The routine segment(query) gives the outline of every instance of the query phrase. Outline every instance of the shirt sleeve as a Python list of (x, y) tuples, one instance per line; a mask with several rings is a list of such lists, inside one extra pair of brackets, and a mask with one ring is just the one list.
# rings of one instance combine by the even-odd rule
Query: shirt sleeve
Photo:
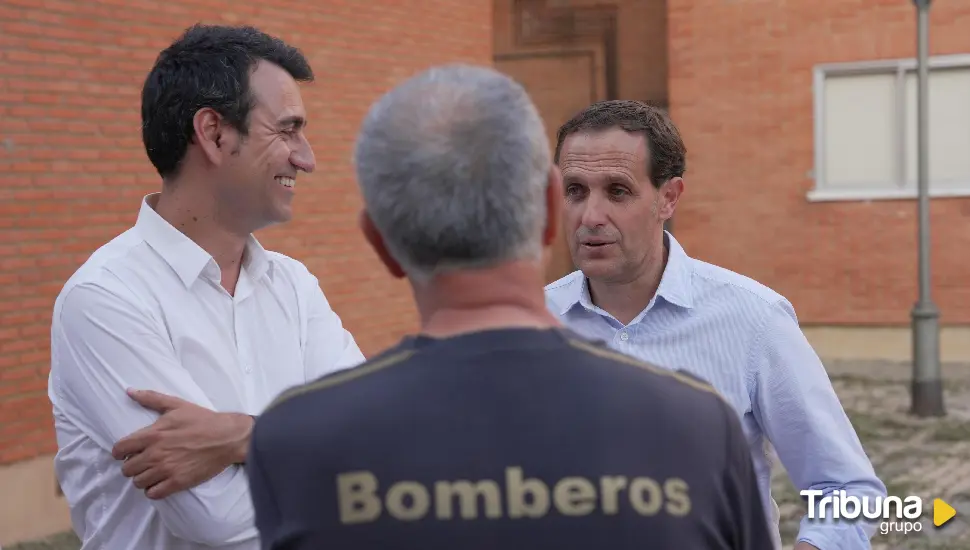
[[(133, 298), (102, 285), (86, 283), (70, 289), (55, 310), (52, 326), (52, 394), (65, 415), (99, 446), (109, 453), (118, 440), (155, 422), (160, 414), (140, 406), (126, 395), (127, 388), (150, 390), (174, 396), (213, 410), (214, 406), (180, 363), (160, 320)], [(165, 499), (151, 501), (166, 528), (179, 538), (205, 545), (221, 545), (253, 539), (257, 536), (245, 473), (241, 467), (233, 466), (195, 488), (177, 493)], [(119, 462), (117, 475), (121, 475)]]
[[(797, 490), (819, 490), (826, 496), (837, 490), (843, 490), (852, 497), (886, 497), (886, 487), (877, 476), (850, 421), (844, 411), (823, 365), (800, 329), (792, 305), (783, 300), (774, 304), (768, 312), (750, 351), (748, 374), (754, 390), (752, 406), (754, 416), (776, 451)], [(801, 524), (798, 538), (819, 548), (868, 549), (875, 525), (861, 520), (837, 520), (828, 515), (828, 519), (809, 519), (807, 513)]]
[(344, 327), (340, 318), (330, 305), (320, 286), (317, 278), (307, 271), (305, 275), (304, 291), (307, 313), (307, 332), (305, 345), (304, 362), (307, 382), (313, 381), (333, 372), (360, 365), (365, 359), (352, 334)]
[(733, 541), (732, 548), (736, 550), (774, 550), (774, 542), (768, 529), (767, 518), (760, 493), (749, 448), (736, 413), (727, 404), (723, 404), (727, 439), (726, 465), (724, 476), (726, 490), (728, 495), (730, 528), (734, 530), (733, 535), (729, 540)]

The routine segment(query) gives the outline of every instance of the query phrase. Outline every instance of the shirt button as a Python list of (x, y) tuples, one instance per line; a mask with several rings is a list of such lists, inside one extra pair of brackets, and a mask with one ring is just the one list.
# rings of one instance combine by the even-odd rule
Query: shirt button
[(622, 332), (620, 335), (621, 342), (622, 341), (626, 342), (629, 338), (629, 336), (627, 332)]

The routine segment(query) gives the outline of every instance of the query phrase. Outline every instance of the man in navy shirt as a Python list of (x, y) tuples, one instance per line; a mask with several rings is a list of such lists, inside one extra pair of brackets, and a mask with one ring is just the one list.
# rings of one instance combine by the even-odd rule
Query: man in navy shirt
[(543, 290), (545, 260), (559, 224), (563, 188), (540, 117), (522, 87), (491, 69), (453, 65), (428, 70), (395, 88), (374, 105), (363, 123), (354, 158), (365, 206), (361, 230), (391, 274), (411, 282), (422, 330), (360, 366), (284, 392), (256, 422), (247, 467), (263, 549), (464, 549), (571, 548), (704, 550), (772, 548), (749, 454), (735, 413), (707, 384), (683, 374), (661, 370), (570, 334), (547, 310)]

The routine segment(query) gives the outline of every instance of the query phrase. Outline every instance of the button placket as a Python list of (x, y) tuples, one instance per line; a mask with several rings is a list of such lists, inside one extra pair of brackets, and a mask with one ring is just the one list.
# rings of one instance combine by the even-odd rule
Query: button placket
[(237, 357), (240, 365), (245, 374), (252, 374), (252, 357), (248, 350), (248, 345), (245, 341), (245, 331), (241, 328), (240, 307), (238, 301), (233, 299), (233, 316)]

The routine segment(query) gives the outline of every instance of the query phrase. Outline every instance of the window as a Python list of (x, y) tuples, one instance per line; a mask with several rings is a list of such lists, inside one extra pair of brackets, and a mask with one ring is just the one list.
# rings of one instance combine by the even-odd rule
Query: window
[[(809, 194), (809, 200), (857, 200), (915, 198), (917, 194), (917, 76), (915, 59), (824, 65), (815, 69), (815, 187)], [(970, 55), (933, 57), (929, 59), (928, 135), (930, 196), (970, 196)]]

